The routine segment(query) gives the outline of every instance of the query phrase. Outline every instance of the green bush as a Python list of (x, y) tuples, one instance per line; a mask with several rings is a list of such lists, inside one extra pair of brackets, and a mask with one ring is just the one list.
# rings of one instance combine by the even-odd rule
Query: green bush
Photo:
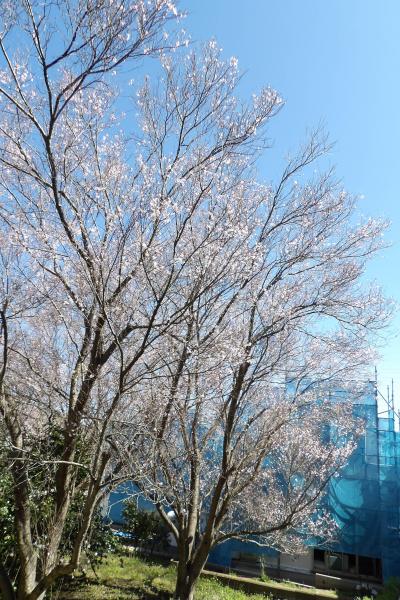
[(153, 553), (156, 547), (165, 549), (169, 544), (169, 531), (167, 527), (163, 522), (156, 512), (145, 511), (138, 508), (136, 500), (131, 498), (124, 502), (125, 505), (123, 510), (124, 528), (130, 534), (137, 545)]
[[(62, 448), (62, 434), (58, 426), (50, 425), (41, 438), (32, 440), (32, 449), (31, 458), (37, 457), (37, 461), (32, 459), (28, 467), (28, 475), (32, 480), (30, 495), (32, 526), (39, 542), (46, 544), (47, 529), (54, 507), (55, 498), (54, 479), (54, 465), (52, 461), (59, 459)], [(17, 552), (14, 513), (15, 509), (14, 494), (14, 482), (9, 470), (9, 462), (7, 453), (4, 449), (0, 454), (0, 562), (4, 564), (12, 580), (19, 572), (19, 558)], [(94, 516), (84, 548), (86, 556), (92, 567), (100, 562), (106, 555), (116, 550), (119, 544), (112, 532), (110, 525), (106, 524), (98, 510)], [(60, 553), (67, 556), (71, 553), (81, 522), (85, 491), (83, 490), (74, 497), (69, 513), (61, 542)], [(84, 465), (89, 463), (89, 454), (88, 449), (83, 442), (78, 443), (77, 460)], [(84, 468), (78, 467), (78, 483), (84, 479)]]
[(0, 561), (5, 566), (7, 571), (13, 575), (17, 572), (19, 565), (16, 550), (16, 543), (14, 523), (13, 482), (9, 472), (3, 466), (0, 459), (0, 529), (1, 533), (0, 540)]
[(400, 596), (400, 579), (396, 578), (397, 577), (393, 577), (388, 579), (384, 586), (377, 596), (377, 600), (397, 600)]

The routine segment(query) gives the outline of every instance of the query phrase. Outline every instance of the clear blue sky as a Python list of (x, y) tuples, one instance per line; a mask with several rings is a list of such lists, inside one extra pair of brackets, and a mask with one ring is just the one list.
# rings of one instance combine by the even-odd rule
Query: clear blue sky
[[(347, 190), (365, 197), (360, 206), (363, 215), (388, 217), (392, 224), (385, 238), (393, 245), (374, 260), (368, 271), (368, 277), (377, 281), (389, 296), (400, 302), (400, 19), (400, 0), (183, 0), (180, 7), (189, 11), (185, 26), (194, 41), (204, 41), (215, 36), (227, 57), (236, 56), (245, 72), (244, 92), (251, 94), (267, 83), (279, 91), (287, 103), (270, 130), (275, 148), (267, 154), (263, 169), (268, 176), (268, 170), (274, 168), (273, 153), (283, 155), (303, 138), (306, 130), (322, 121), (336, 145), (330, 157)], [(382, 361), (377, 364), (381, 389), (394, 377), (398, 407), (400, 402), (400, 314), (394, 319), (392, 335), (381, 351)]]

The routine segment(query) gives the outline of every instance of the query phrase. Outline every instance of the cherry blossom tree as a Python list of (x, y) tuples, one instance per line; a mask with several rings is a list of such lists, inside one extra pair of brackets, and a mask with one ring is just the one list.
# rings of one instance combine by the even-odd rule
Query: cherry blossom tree
[[(2, 459), (14, 481), (15, 527), (20, 567), (16, 595), (21, 600), (41, 599), (56, 581), (79, 566), (95, 509), (113, 486), (130, 477), (155, 504), (178, 541), (179, 555), (177, 598), (191, 598), (197, 577), (212, 547), (227, 538), (257, 535), (262, 542), (293, 549), (308, 530), (324, 534), (328, 520), (314, 508), (330, 476), (343, 464), (353, 446), (353, 427), (345, 404), (329, 405), (306, 382), (347, 376), (369, 363), (371, 335), (386, 322), (387, 312), (379, 291), (359, 285), (366, 259), (380, 247), (382, 224), (370, 220), (357, 226), (352, 220), (355, 200), (340, 189), (330, 173), (310, 173), (308, 168), (330, 148), (318, 131), (290, 160), (277, 184), (266, 184), (257, 179), (255, 165), (267, 143), (265, 125), (282, 107), (282, 99), (269, 87), (245, 105), (236, 96), (240, 78), (236, 58), (224, 62), (214, 41), (199, 52), (182, 48), (182, 39), (168, 31), (168, 22), (180, 16), (169, 0), (13, 1), (4, 3), (0, 35), (0, 141), (1, 331), (0, 400)], [(81, 501), (82, 517), (69, 555), (62, 554), (62, 544), (71, 508)], [(155, 76), (132, 81), (132, 69), (150, 56), (160, 58), (147, 69)], [(322, 443), (325, 424), (336, 424), (335, 441)], [(285, 385), (289, 379), (299, 387), (289, 395)], [(176, 521), (167, 515), (172, 506)], [(44, 444), (46, 437), (58, 443)]]
[[(166, 0), (143, 2), (97, 0), (48, 2), (14, 1), (2, 3), (0, 94), (0, 160), (2, 263), (1, 334), (2, 352), (0, 404), (2, 438), (15, 489), (15, 526), (20, 567), (17, 585), (17, 598), (40, 598), (58, 577), (71, 573), (78, 564), (94, 510), (112, 475), (106, 470), (111, 455), (107, 441), (109, 423), (123, 393), (127, 376), (157, 334), (153, 327), (162, 304), (145, 280), (154, 267), (143, 264), (151, 259), (150, 248), (158, 237), (159, 221), (147, 211), (150, 186), (141, 189), (139, 164), (125, 162), (126, 139), (119, 131), (113, 107), (118, 98), (118, 86), (113, 82), (119, 70), (180, 42), (170, 41), (164, 26), (178, 15), (173, 3)], [(60, 556), (60, 545), (72, 503), (80, 493), (82, 497), (82, 522), (70, 557)], [(44, 455), (37, 442), (49, 430), (58, 429), (61, 441), (57, 449)], [(35, 472), (47, 467), (47, 490), (35, 487)], [(125, 357), (121, 344), (135, 332), (139, 334)], [(44, 503), (49, 510), (46, 519), (36, 518)], [(158, 326), (162, 329), (166, 317), (160, 316)], [(138, 295), (130, 293), (134, 280)], [(165, 279), (165, 295), (170, 283)]]
[[(191, 276), (180, 281), (175, 302), (188, 308), (184, 318), (170, 327), (152, 346), (153, 372), (131, 393), (116, 446), (123, 463), (131, 466), (132, 478), (143, 495), (152, 500), (177, 541), (179, 559), (176, 598), (190, 600), (198, 577), (213, 546), (235, 537), (289, 551), (297, 551), (307, 537), (329, 538), (334, 533), (334, 524), (319, 504), (330, 479), (344, 465), (354, 448), (361, 425), (353, 419), (350, 402), (331, 402), (328, 388), (368, 376), (373, 335), (387, 322), (389, 311), (377, 289), (359, 284), (367, 260), (381, 245), (382, 223), (370, 220), (356, 225), (353, 218), (355, 200), (337, 185), (331, 171), (317, 174), (310, 168), (329, 148), (326, 138), (317, 131), (289, 162), (276, 185), (261, 185), (250, 174), (257, 149), (247, 141), (237, 150), (219, 158), (217, 171), (202, 168), (187, 188), (179, 167), (203, 152), (212, 134), (218, 136), (227, 119), (219, 120), (219, 99), (193, 110), (195, 98), (204, 97), (193, 89), (207, 72), (207, 64), (198, 71), (195, 55), (191, 55), (187, 71), (166, 59), (166, 87), (161, 94), (145, 89), (141, 97), (145, 132), (150, 132), (156, 162), (169, 165), (168, 176), (177, 168), (181, 208), (195, 192), (206, 193), (207, 203), (192, 218), (191, 226), (183, 232), (180, 265), (197, 253)], [(171, 260), (167, 245), (158, 263), (161, 272), (170, 268)], [(274, 107), (269, 116), (280, 106), (280, 98), (269, 89), (265, 97)], [(182, 158), (171, 164), (171, 149), (178, 145)], [(235, 131), (237, 121), (229, 115), (229, 129)], [(176, 228), (176, 209), (173, 205), (172, 224)], [(236, 101), (228, 95), (229, 107)], [(211, 116), (214, 128), (207, 127)]]
[[(331, 388), (365, 376), (371, 360), (370, 338), (387, 320), (388, 312), (378, 291), (358, 285), (367, 257), (381, 245), (381, 224), (370, 221), (358, 226), (350, 224), (354, 201), (326, 175), (312, 176), (299, 185), (300, 172), (327, 150), (325, 140), (316, 134), (290, 161), (277, 185), (265, 187), (250, 180), (230, 181), (232, 162), (242, 164), (243, 156), (228, 159), (229, 171), (220, 176), (208, 209), (200, 215), (185, 244), (185, 257), (201, 246), (201, 257), (190, 280), (183, 281), (179, 293), (189, 306), (185, 319), (172, 326), (153, 348), (156, 370), (151, 378), (144, 379), (129, 401), (119, 439), (120, 460), (131, 467), (132, 477), (141, 493), (153, 502), (175, 538), (178, 549), (177, 599), (191, 600), (197, 579), (213, 547), (231, 538), (242, 539), (289, 552), (299, 551), (309, 536), (326, 539), (334, 535), (334, 522), (321, 508), (321, 500), (331, 477), (344, 465), (354, 448), (361, 425), (352, 418), (351, 402), (331, 402), (328, 393)], [(220, 182), (230, 190), (226, 197), (219, 193)], [(219, 222), (211, 237), (210, 227)]]

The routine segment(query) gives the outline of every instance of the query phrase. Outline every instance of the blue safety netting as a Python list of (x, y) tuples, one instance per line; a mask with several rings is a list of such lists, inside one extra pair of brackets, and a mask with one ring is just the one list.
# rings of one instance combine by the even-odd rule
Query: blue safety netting
[(361, 439), (347, 466), (342, 470), (339, 477), (331, 481), (327, 498), (327, 503), (339, 526), (337, 541), (333, 546), (335, 550), (351, 554), (356, 554), (381, 560), (383, 580), (400, 575), (400, 513), (399, 432), (395, 430), (395, 415), (392, 409), (386, 409), (380, 417), (375, 383), (371, 383), (366, 392), (352, 400), (354, 415), (363, 419), (365, 423), (365, 432)]

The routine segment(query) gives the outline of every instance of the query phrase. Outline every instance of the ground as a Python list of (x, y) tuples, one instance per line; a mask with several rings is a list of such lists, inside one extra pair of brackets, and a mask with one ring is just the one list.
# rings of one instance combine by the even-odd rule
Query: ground
[[(137, 557), (131, 557), (112, 555), (105, 560), (97, 569), (97, 577), (88, 569), (85, 577), (77, 577), (65, 584), (63, 590), (54, 590), (52, 596), (56, 600), (165, 600), (170, 599), (174, 588), (175, 576), (175, 569), (173, 565), (165, 566), (143, 560)], [(267, 596), (258, 594), (248, 595), (243, 592), (231, 589), (214, 580), (201, 580), (196, 591), (196, 600), (266, 600)]]

